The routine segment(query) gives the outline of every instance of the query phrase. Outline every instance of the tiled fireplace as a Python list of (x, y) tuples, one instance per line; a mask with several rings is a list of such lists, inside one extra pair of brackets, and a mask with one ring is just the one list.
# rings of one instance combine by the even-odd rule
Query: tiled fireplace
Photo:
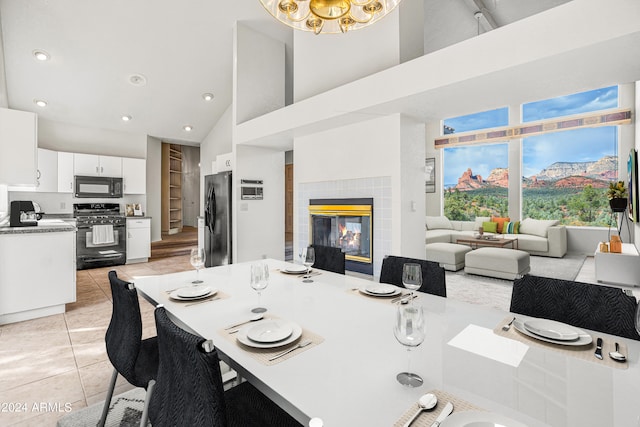
[[(368, 238), (359, 236), (360, 242), (358, 253), (349, 253), (345, 250), (347, 257), (347, 269), (353, 271), (361, 271), (355, 263), (359, 257), (364, 258), (370, 258), (369, 267), (372, 271), (367, 274), (379, 275), (383, 256), (391, 254), (392, 240), (391, 226), (392, 222), (392, 209), (391, 204), (392, 196), (391, 177), (370, 177), (353, 179), (303, 183), (297, 184), (295, 214), (296, 218), (295, 241), (296, 251), (293, 256), (296, 257), (300, 248), (312, 243), (312, 225), (310, 211), (311, 201), (321, 200), (354, 199), (366, 199), (371, 200), (370, 233), (368, 239), (369, 255), (364, 252), (362, 242)], [(346, 217), (343, 225), (347, 231), (351, 230), (351, 236), (359, 228), (361, 233), (362, 225), (359, 226), (348, 218), (350, 224), (346, 226)], [(331, 242), (331, 237), (326, 238)], [(349, 251), (354, 251), (353, 247)]]
[(345, 199), (313, 199), (309, 201), (310, 242), (315, 245), (338, 247), (345, 253), (347, 269), (373, 275), (373, 198), (347, 198)]

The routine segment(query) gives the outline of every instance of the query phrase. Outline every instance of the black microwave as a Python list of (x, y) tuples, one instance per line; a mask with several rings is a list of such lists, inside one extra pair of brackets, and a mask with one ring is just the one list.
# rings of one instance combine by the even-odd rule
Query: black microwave
[(75, 198), (123, 198), (123, 182), (122, 178), (93, 176), (75, 176)]

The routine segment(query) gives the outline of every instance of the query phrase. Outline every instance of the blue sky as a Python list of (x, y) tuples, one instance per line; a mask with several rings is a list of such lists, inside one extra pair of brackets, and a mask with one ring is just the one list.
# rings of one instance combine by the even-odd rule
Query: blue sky
[[(607, 155), (617, 155), (617, 127), (605, 127), (573, 130), (546, 134), (523, 139), (523, 175), (527, 177), (538, 173), (543, 169), (555, 162), (574, 162), (595, 161)], [(618, 107), (618, 93), (617, 86), (611, 87), (529, 103), (523, 105), (523, 121), (534, 121), (554, 117), (558, 117)], [(474, 175), (480, 174), (485, 179), (492, 169), (500, 167), (506, 168), (508, 164), (508, 154), (507, 143), (502, 144), (481, 144), (473, 146), (446, 148), (444, 154), (444, 185), (454, 185), (463, 172), (471, 166)], [(445, 124), (454, 128), (456, 133), (466, 131), (507, 125), (508, 110), (504, 108), (445, 120)]]

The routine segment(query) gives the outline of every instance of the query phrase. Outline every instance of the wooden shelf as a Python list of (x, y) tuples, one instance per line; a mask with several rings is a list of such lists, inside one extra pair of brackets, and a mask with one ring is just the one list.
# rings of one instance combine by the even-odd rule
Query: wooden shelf
[(161, 194), (161, 228), (163, 233), (173, 233), (180, 232), (183, 226), (182, 215), (182, 173), (183, 165), (182, 146), (177, 144), (162, 143)]

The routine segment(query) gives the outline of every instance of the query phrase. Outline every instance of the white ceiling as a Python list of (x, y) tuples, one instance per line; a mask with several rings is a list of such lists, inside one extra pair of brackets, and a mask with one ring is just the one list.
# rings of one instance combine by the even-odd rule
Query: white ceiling
[[(238, 0), (224, 3), (224, 13), (220, 8), (221, 3), (213, 0), (194, 0), (179, 2), (168, 0), (107, 0), (97, 1), (75, 0), (0, 0), (0, 22), (2, 34), (9, 108), (37, 112), (40, 118), (81, 126), (143, 133), (165, 140), (196, 144), (204, 139), (231, 102), (232, 92), (232, 39), (235, 20), (247, 21), (270, 35), (291, 43), (290, 30), (270, 17), (257, 0)], [(473, 13), (483, 8), (486, 16), (481, 19), (481, 33), (489, 29), (489, 21), (501, 26), (566, 2), (567, 0), (425, 0), (425, 51), (430, 52), (477, 35), (479, 25)], [(51, 61), (37, 62), (31, 53), (38, 48), (51, 54)], [(129, 76), (142, 73), (148, 81), (144, 87), (129, 84)], [(45, 108), (36, 107), (33, 99), (44, 99), (50, 104)], [(201, 97), (206, 91), (216, 95), (212, 102), (205, 102)], [(127, 123), (121, 120), (122, 115), (130, 115), (133, 119)], [(182, 130), (186, 123), (194, 127), (190, 133)]]

